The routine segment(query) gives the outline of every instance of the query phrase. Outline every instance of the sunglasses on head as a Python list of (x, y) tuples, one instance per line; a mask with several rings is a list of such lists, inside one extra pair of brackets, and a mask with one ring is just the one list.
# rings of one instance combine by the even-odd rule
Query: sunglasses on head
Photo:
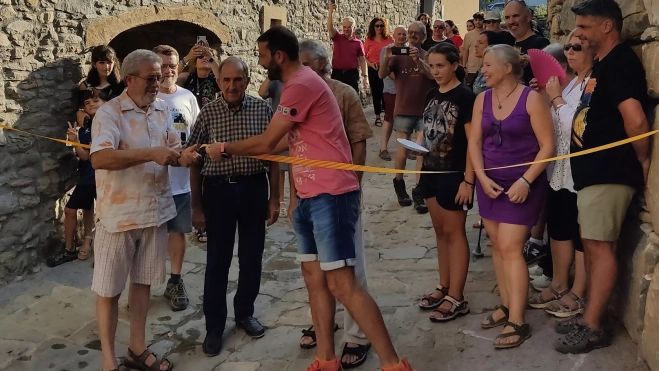
[(384, 28), (384, 24), (375, 24), (375, 26), (373, 27), (380, 28)]
[(583, 50), (583, 45), (581, 44), (566, 44), (563, 48), (565, 52), (569, 51), (571, 49), (575, 51), (575, 52), (579, 52)]

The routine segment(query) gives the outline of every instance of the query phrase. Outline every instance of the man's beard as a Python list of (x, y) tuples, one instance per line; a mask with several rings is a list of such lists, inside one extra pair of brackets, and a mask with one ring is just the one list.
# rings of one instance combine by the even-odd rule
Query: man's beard
[(268, 77), (270, 81), (277, 80), (281, 80), (282, 78), (282, 69), (279, 67), (273, 59), (268, 67), (267, 72), (268, 70)]

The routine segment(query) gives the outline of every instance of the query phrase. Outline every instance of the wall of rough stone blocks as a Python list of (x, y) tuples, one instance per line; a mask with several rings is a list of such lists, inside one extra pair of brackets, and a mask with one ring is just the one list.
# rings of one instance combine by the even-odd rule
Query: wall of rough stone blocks
[[(639, 356), (643, 358), (652, 370), (659, 370), (659, 237), (655, 230), (659, 225), (659, 142), (654, 137), (652, 162), (644, 205), (632, 208), (628, 216), (623, 233), (618, 243), (618, 252), (620, 263), (620, 275), (611, 309), (616, 309), (622, 322), (633, 340), (639, 344)], [(659, 0), (616, 0), (622, 8), (624, 17), (623, 38), (633, 44), (645, 67), (650, 95), (654, 98), (659, 98), (659, 70), (657, 66), (657, 60), (659, 56)], [(564, 40), (575, 26), (575, 17), (569, 8), (582, 0), (550, 0), (548, 6), (551, 36), (555, 40)], [(654, 119), (657, 115), (650, 112), (649, 116), (652, 129), (659, 129), (659, 119)]]
[[(256, 92), (266, 73), (257, 63), (256, 39), (262, 31), (262, 23), (269, 27), (271, 18), (281, 18), (301, 38), (318, 39), (330, 46), (325, 26), (328, 2), (323, 0), (24, 0), (0, 0), (0, 123), (42, 135), (64, 138), (68, 120), (72, 120), (76, 108), (72, 91), (88, 70), (90, 54), (85, 49), (100, 43), (105, 43), (127, 28), (162, 20), (181, 20), (204, 29), (222, 41), (222, 56), (234, 55), (245, 59), (253, 72), (250, 92)], [(71, 149), (60, 144), (0, 129), (0, 282), (10, 280), (29, 272), (43, 262), (43, 256), (62, 245), (61, 225), (57, 219), (61, 217), (62, 196), (75, 185), (75, 158)], [(392, 25), (410, 23), (418, 13), (419, 0), (356, 0), (339, 2), (339, 13), (334, 20), (349, 15), (356, 18), (359, 34), (364, 35), (369, 21), (376, 15), (388, 16)]]

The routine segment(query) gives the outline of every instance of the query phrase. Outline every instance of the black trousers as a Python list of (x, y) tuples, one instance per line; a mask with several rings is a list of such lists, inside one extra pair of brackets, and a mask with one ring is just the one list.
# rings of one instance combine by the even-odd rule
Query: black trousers
[(539, 267), (543, 269), (543, 274), (549, 278), (553, 278), (553, 260), (551, 252), (550, 240), (547, 244), (548, 250), (549, 250), (547, 254), (539, 260), (538, 265)]
[(384, 86), (383, 80), (379, 78), (378, 71), (368, 66), (368, 73), (369, 83), (372, 95), (374, 107), (374, 111), (376, 115), (380, 115), (383, 112), (384, 108), (383, 90)]
[(238, 228), (238, 243), (239, 277), (237, 291), (233, 302), (236, 322), (254, 314), (254, 303), (259, 292), (262, 268), (262, 257), (265, 240), (265, 221), (268, 214), (268, 181), (265, 173), (241, 177), (231, 180), (220, 177), (204, 179), (202, 200), (206, 219), (207, 241), (207, 265), (205, 275), (203, 308), (206, 320), (206, 332), (219, 335), (223, 333), (227, 316), (227, 295), (228, 275), (233, 255), (236, 227)]
[(359, 95), (359, 68), (354, 69), (346, 70), (337, 69), (333, 69), (331, 74), (331, 78), (337, 80), (353, 87)]
[(468, 73), (467, 75), (466, 73), (465, 84), (466, 86), (470, 88), (472, 88), (474, 82), (478, 74), (476, 73)]

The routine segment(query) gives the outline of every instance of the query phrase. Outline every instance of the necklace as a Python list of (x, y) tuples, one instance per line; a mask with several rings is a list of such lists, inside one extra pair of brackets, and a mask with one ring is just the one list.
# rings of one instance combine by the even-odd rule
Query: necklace
[(513, 90), (502, 100), (499, 97), (498, 93), (496, 91), (495, 94), (499, 103), (497, 107), (498, 109), (502, 109), (502, 105), (501, 103), (507, 99), (507, 98), (511, 96), (513, 92), (515, 92), (519, 84), (517, 84)]

